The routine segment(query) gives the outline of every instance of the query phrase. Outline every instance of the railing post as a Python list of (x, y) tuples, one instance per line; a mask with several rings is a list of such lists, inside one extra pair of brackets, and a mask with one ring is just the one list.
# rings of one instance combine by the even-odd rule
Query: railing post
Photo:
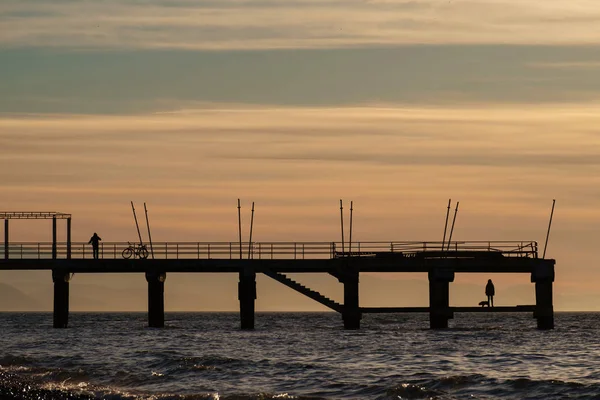
[(296, 259), (296, 248), (297, 244), (298, 243), (294, 242), (294, 259)]
[(200, 259), (200, 244), (198, 241), (197, 246), (197, 258)]
[(116, 243), (114, 244), (113, 245), (113, 258), (116, 259), (117, 257)]
[(272, 242), (270, 246), (271, 250), (270, 252), (271, 254), (271, 259), (273, 259), (273, 244)]
[(70, 217), (68, 218), (67, 219), (67, 251), (66, 258), (69, 259), (71, 259), (72, 246), (71, 239), (71, 217)]
[(40, 244), (38, 241), (37, 245), (37, 249), (38, 259), (42, 258), (41, 257), (40, 252)]
[(5, 218), (4, 223), (4, 258), (7, 259), (9, 258), (9, 220)]
[(52, 221), (52, 259), (56, 259), (57, 257), (57, 221), (56, 216), (53, 216)]
[(208, 243), (207, 246), (207, 255), (208, 259), (211, 259), (210, 243)]
[(176, 243), (176, 259), (179, 259), (179, 243)]

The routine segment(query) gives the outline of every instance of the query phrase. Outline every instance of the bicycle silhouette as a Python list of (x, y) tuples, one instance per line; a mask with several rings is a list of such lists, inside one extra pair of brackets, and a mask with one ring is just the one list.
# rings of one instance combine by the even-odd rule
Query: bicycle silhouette
[(127, 242), (129, 243), (129, 247), (125, 248), (122, 253), (123, 258), (128, 259), (132, 257), (142, 259), (146, 259), (148, 256), (148, 251), (145, 244), (132, 244), (131, 242)]

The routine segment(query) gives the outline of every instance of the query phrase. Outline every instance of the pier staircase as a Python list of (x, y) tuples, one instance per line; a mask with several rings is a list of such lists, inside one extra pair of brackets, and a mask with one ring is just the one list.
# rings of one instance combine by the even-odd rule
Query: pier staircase
[(298, 282), (291, 279), (284, 274), (269, 270), (265, 269), (263, 273), (271, 278), (308, 297), (333, 310), (342, 313), (343, 305), (303, 285)]

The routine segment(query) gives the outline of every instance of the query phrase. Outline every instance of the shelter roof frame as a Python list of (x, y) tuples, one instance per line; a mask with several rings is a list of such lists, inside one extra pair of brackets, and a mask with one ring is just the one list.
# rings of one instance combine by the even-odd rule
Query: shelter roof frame
[(0, 219), (71, 219), (71, 214), (64, 213), (52, 211), (33, 211), (35, 212), (28, 211), (24, 211), (2, 212), (0, 210)]
[(4, 258), (8, 260), (10, 255), (9, 236), (9, 219), (52, 219), (52, 259), (57, 259), (57, 220), (60, 219), (66, 220), (67, 230), (67, 259), (71, 259), (71, 221), (72, 223), (71, 214), (61, 213), (53, 211), (37, 211), (33, 212), (27, 211), (20, 211), (4, 212), (0, 211), (0, 219), (4, 219)]

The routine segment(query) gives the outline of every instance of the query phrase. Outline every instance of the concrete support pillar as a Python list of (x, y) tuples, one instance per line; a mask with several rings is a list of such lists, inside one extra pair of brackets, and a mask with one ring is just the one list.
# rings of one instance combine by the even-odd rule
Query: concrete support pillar
[(52, 270), (52, 277), (54, 284), (54, 303), (53, 326), (55, 328), (67, 328), (69, 313), (69, 289), (70, 273), (63, 270)]
[(56, 259), (57, 257), (57, 221), (56, 217), (53, 217), (52, 222), (52, 259)]
[(71, 235), (71, 217), (67, 218), (67, 230), (66, 234), (67, 234), (66, 238), (67, 242), (67, 256), (66, 254), (67, 259), (71, 259), (72, 244)]
[(159, 328), (164, 327), (164, 283), (166, 279), (166, 273), (154, 271), (150, 271), (145, 274), (148, 285), (148, 327)]
[(454, 317), (449, 307), (449, 283), (454, 281), (454, 271), (446, 269), (434, 269), (429, 271), (429, 275), (430, 321), (430, 329), (441, 329), (448, 328), (448, 320)]
[(250, 330), (254, 329), (255, 315), (255, 301), (257, 297), (256, 288), (256, 272), (251, 268), (246, 268), (239, 274), (238, 293), (238, 297), (240, 304), (240, 310), (241, 330)]
[(7, 259), (9, 258), (9, 220), (5, 218), (4, 225), (4, 258)]
[(347, 265), (340, 275), (340, 279), (344, 286), (344, 305), (342, 313), (342, 316), (344, 324), (344, 329), (351, 330), (355, 330), (360, 329), (360, 322), (362, 318), (362, 313), (360, 312), (359, 299), (359, 270)]
[(554, 264), (541, 264), (536, 267), (532, 273), (531, 280), (535, 285), (536, 307), (535, 306), (534, 316), (537, 320), (537, 325), (538, 329), (545, 330), (554, 329), (553, 295), (554, 269)]

